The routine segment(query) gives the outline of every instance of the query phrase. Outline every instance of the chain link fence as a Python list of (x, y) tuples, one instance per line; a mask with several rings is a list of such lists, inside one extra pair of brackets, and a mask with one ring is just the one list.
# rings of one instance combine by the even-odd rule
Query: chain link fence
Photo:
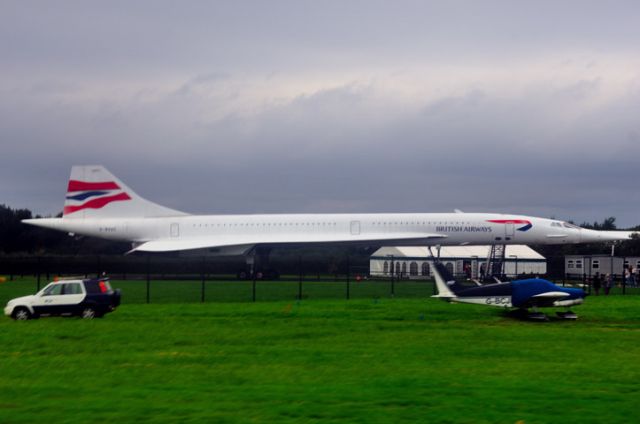
[[(14, 297), (34, 293), (56, 278), (109, 276), (113, 286), (122, 290), (124, 303), (248, 302), (315, 299), (400, 298), (426, 298), (436, 293), (433, 277), (412, 269), (400, 267), (392, 271), (371, 273), (367, 257), (342, 257), (328, 263), (317, 258), (306, 260), (302, 257), (281, 265), (282, 274), (270, 272), (250, 274), (242, 271), (246, 270), (244, 260), (214, 259), (204, 257), (120, 256), (10, 256), (0, 258), (0, 302)], [(564, 286), (581, 287), (591, 294), (618, 295), (640, 294), (640, 288), (636, 280), (622, 273), (612, 274), (609, 283), (602, 276), (598, 281), (593, 274), (566, 273), (551, 266), (549, 274), (540, 276)], [(517, 278), (527, 278), (533, 275), (506, 275), (500, 277), (505, 281)], [(455, 274), (461, 281), (470, 277), (462, 271)], [(562, 258), (550, 258), (549, 263), (560, 263)]]

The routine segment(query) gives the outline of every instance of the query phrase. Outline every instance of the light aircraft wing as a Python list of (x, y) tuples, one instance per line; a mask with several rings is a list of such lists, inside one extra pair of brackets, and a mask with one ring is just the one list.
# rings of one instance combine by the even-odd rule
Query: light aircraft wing
[(568, 293), (556, 291), (551, 291), (538, 294), (531, 297), (526, 303), (532, 307), (549, 307), (554, 306), (554, 302), (558, 301), (570, 296)]
[(277, 245), (302, 244), (369, 244), (403, 246), (433, 244), (429, 241), (448, 237), (441, 234), (417, 233), (392, 233), (356, 235), (312, 234), (305, 233), (301, 234), (284, 234), (262, 235), (249, 234), (245, 235), (221, 236), (212, 237), (208, 236), (184, 239), (176, 238), (169, 238), (147, 241), (136, 246), (129, 253), (137, 251), (144, 252), (166, 252), (201, 249), (222, 248), (236, 246)]

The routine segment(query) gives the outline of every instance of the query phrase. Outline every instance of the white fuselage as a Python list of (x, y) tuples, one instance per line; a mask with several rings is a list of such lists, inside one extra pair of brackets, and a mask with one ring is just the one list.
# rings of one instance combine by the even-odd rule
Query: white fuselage
[[(463, 245), (508, 244), (563, 244), (619, 240), (628, 239), (631, 233), (586, 230), (557, 220), (517, 215), (478, 213), (416, 213), (388, 214), (284, 214), (262, 215), (194, 215), (154, 218), (143, 218), (73, 219), (65, 218), (30, 220), (33, 224), (73, 233), (141, 244), (151, 241), (163, 241), (179, 243), (186, 247), (165, 250), (182, 250), (206, 247), (205, 241), (219, 240), (218, 247), (262, 244), (323, 243), (360, 243), (390, 245)], [(202, 247), (197, 243), (203, 240)]]
[(67, 189), (62, 218), (26, 219), (24, 223), (76, 234), (132, 242), (134, 246), (132, 251), (155, 252), (200, 251), (205, 249), (212, 254), (241, 254), (249, 252), (256, 246), (341, 243), (379, 246), (438, 245), (535, 244), (559, 244), (628, 239), (631, 233), (619, 232), (599, 232), (582, 229), (562, 221), (514, 215), (478, 213), (328, 214), (217, 215), (192, 215), (156, 204), (141, 197), (101, 165), (77, 165), (72, 167)]

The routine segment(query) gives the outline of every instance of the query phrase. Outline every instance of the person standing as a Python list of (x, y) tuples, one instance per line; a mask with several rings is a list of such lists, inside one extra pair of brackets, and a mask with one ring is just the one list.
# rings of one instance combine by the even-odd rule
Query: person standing
[(635, 287), (636, 285), (633, 266), (629, 265), (625, 270), (625, 275), (626, 285), (630, 287)]
[(613, 279), (611, 275), (612, 274), (606, 274), (604, 281), (604, 289), (605, 295), (609, 295), (611, 289), (613, 285)]
[(624, 269), (624, 284), (625, 286), (630, 284), (630, 274), (629, 269), (630, 268), (626, 267)]
[(599, 295), (599, 293), (601, 286), (601, 280), (599, 272), (597, 272), (593, 278), (592, 283), (592, 285), (596, 295)]

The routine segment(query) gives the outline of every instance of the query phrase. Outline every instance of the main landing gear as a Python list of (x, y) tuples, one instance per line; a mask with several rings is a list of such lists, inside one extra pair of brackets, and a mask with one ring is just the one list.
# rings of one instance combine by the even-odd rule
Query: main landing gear
[(561, 318), (561, 319), (570, 320), (575, 320), (579, 317), (573, 311), (569, 310), (568, 310), (564, 312), (556, 312), (557, 316)]
[[(546, 322), (550, 320), (548, 316), (534, 308), (530, 311), (527, 309), (522, 308), (514, 310), (509, 314), (517, 319), (524, 320), (542, 322)], [(556, 312), (557, 318), (564, 320), (575, 320), (579, 317), (572, 311), (568, 310), (563, 312)]]
[(278, 279), (280, 275), (277, 270), (270, 268), (269, 263), (270, 248), (262, 247), (256, 247), (245, 257), (246, 261), (246, 267), (244, 270), (240, 270), (237, 274), (237, 278), (242, 280), (253, 279), (254, 275), (256, 280), (271, 280)]
[(515, 318), (522, 320), (534, 321), (541, 322), (545, 322), (550, 319), (544, 313), (540, 312), (535, 308), (531, 311), (525, 308), (520, 308), (511, 312), (511, 315)]
[[(280, 276), (277, 270), (268, 269), (267, 270), (257, 271), (255, 273), (255, 279), (258, 280), (277, 280)], [(236, 275), (238, 279), (243, 280), (253, 280), (254, 276), (250, 271), (241, 270)]]

